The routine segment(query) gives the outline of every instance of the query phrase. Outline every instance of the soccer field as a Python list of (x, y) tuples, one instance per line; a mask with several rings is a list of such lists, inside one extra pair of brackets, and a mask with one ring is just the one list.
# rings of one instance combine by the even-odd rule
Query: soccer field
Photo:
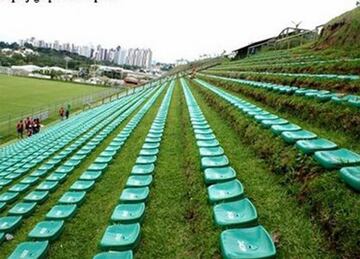
[(54, 81), (25, 78), (2, 75), (0, 75), (0, 117), (12, 113), (31, 112), (31, 109), (33, 109), (51, 104), (65, 102), (70, 99), (102, 92), (107, 90), (106, 88), (77, 84)]
[(111, 91), (109, 88), (62, 82), (57, 81), (43, 80), (10, 76), (0, 74), (0, 136), (7, 138), (10, 132), (11, 127), (15, 128), (15, 119), (30, 114), (36, 114), (40, 111), (48, 110), (52, 111), (49, 117), (54, 117), (54, 111), (56, 111), (60, 105), (67, 105), (69, 102), (72, 106), (73, 111), (78, 108), (87, 100), (92, 101), (97, 100), (100, 95), (105, 95)]

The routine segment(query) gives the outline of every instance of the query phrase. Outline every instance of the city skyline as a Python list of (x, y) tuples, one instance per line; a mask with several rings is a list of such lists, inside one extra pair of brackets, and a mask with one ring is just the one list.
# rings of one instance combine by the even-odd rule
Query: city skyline
[(152, 64), (152, 60), (153, 54), (151, 48), (141, 48), (137, 47), (127, 48), (122, 47), (119, 45), (115, 47), (108, 48), (104, 47), (100, 44), (95, 45), (93, 44), (81, 44), (79, 45), (74, 43), (68, 42), (63, 42), (59, 40), (47, 41), (33, 37), (17, 40), (16, 42), (21, 46), (23, 46), (27, 43), (33, 45), (34, 47), (55, 49), (59, 51), (64, 50), (73, 53), (98, 61), (108, 61), (118, 65), (124, 65), (135, 66), (143, 68), (150, 68)]

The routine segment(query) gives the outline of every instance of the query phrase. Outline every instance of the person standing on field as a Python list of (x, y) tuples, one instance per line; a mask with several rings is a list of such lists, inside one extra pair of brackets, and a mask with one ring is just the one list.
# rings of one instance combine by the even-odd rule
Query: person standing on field
[(69, 103), (65, 112), (65, 116), (67, 120), (68, 119), (70, 114), (70, 105)]
[(23, 122), (21, 119), (17, 124), (16, 129), (17, 127), (18, 138), (22, 138), (21, 139), (23, 138), (24, 126)]
[(61, 107), (59, 111), (59, 115), (61, 118), (62, 121), (64, 118), (65, 112), (63, 107)]

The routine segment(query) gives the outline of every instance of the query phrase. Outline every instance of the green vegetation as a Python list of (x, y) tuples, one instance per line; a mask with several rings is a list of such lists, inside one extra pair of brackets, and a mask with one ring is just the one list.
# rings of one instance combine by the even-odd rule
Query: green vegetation
[[(31, 64), (39, 66), (58, 66), (66, 69), (66, 64), (65, 57), (68, 57), (72, 59), (68, 63), (68, 68), (71, 69), (77, 70), (82, 67), (88, 67), (94, 63), (91, 59), (77, 54), (66, 51), (58, 51), (53, 49), (45, 48), (36, 48), (29, 44), (25, 44), (25, 47), (36, 51), (40, 55), (31, 55), (23, 56), (19, 54), (15, 54), (10, 57), (6, 55), (0, 53), (0, 65), (5, 66), (22, 65)], [(7, 48), (14, 50), (17, 50), (21, 47), (16, 43), (9, 44), (4, 42), (0, 42), (0, 49)]]
[(360, 48), (360, 33), (359, 35), (360, 27), (360, 8), (358, 7), (354, 9), (339, 16), (335, 18), (325, 25), (325, 26), (320, 39), (316, 44), (316, 47), (321, 49), (324, 48), (340, 48), (345, 50), (349, 49), (351, 50)]

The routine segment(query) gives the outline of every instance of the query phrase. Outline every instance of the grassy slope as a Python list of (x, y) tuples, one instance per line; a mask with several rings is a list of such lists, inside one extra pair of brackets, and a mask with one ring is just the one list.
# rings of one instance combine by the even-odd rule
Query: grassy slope
[(0, 75), (0, 92), (2, 93), (0, 96), (0, 117), (9, 113), (14, 114), (24, 112), (31, 112), (31, 109), (68, 101), (70, 99), (86, 95), (98, 93), (106, 90), (106, 88), (100, 87), (94, 87), (86, 85), (77, 84), (45, 80), (33, 79), (18, 77)]
[(143, 237), (140, 245), (136, 253), (136, 258), (208, 258), (218, 256), (218, 231), (212, 224), (210, 207), (207, 203), (206, 190), (202, 180), (198, 155), (191, 129), (185, 101), (179, 82), (177, 82), (173, 95), (163, 139), (155, 172), (156, 179), (151, 189), (150, 198), (143, 227)]
[(341, 181), (337, 173), (333, 171), (327, 171), (323, 169), (312, 160), (305, 156), (300, 155), (294, 147), (286, 144), (278, 137), (275, 139), (271, 132), (265, 130), (248, 117), (220, 98), (209, 91), (197, 86), (196, 88), (206, 100), (211, 107), (220, 113), (221, 117), (230, 124), (237, 133), (241, 142), (246, 145), (254, 151), (258, 159), (262, 159), (266, 164), (269, 171), (282, 176), (281, 182), (287, 193), (299, 201), (309, 218), (314, 224), (319, 225), (326, 235), (326, 238), (330, 247), (344, 258), (352, 258), (359, 253), (359, 248), (358, 243), (360, 219), (358, 216), (360, 212), (358, 194), (352, 190)]
[(324, 30), (322, 36), (319, 40), (319, 42), (315, 45), (319, 48), (336, 47), (345, 48), (356, 49), (360, 48), (360, 33), (359, 35), (360, 27), (360, 8), (358, 7), (341, 15), (333, 19), (325, 25)]
[[(33, 215), (24, 221), (19, 230), (15, 232), (13, 240), (5, 243), (0, 246), (0, 258), (6, 258), (13, 250), (19, 242), (26, 240), (27, 235), (30, 231), (39, 221), (43, 220), (49, 209), (55, 205), (64, 192), (68, 191), (69, 187), (71, 186), (93, 161), (106, 147), (116, 135), (117, 135), (130, 119), (137, 111), (135, 111), (127, 120), (119, 125), (115, 131), (106, 138), (72, 173), (64, 183), (60, 185), (56, 191), (50, 195), (49, 199), (45, 201), (45, 203), (38, 207)], [(99, 181), (92, 192), (87, 195), (87, 199), (70, 223), (65, 225), (65, 230), (60, 239), (53, 244), (50, 251), (52, 257), (59, 255), (60, 258), (74, 258), (72, 253), (79, 253), (74, 257), (82, 255), (84, 251), (78, 249), (80, 243), (76, 241), (74, 244), (74, 239), (68, 237), (74, 237), (73, 231), (74, 233), (78, 231), (85, 234), (83, 238), (87, 238), (93, 236), (93, 228), (87, 228), (87, 222), (93, 220), (104, 219), (100, 222), (108, 221), (109, 217), (104, 217), (103, 214), (98, 214), (100, 218), (83, 220), (83, 218), (77, 220), (82, 211), (83, 207), (85, 211), (89, 205), (91, 213), (87, 210), (86, 218), (93, 213), (94, 208), (99, 208), (90, 201), (96, 202), (96, 200), (100, 200), (101, 195), (96, 195), (98, 189), (109, 194), (108, 188), (102, 187), (103, 180), (106, 179), (108, 173), (111, 175), (112, 166), (109, 166), (109, 172), (105, 173), (103, 177), (104, 179)], [(76, 225), (79, 228), (71, 228), (71, 234), (67, 236), (68, 239), (64, 238), (73, 221), (75, 225), (80, 222), (85, 224)], [(136, 135), (138, 130), (145, 124), (139, 124), (137, 130), (135, 130), (134, 135)], [(120, 151), (122, 153), (128, 155), (133, 153), (129, 150), (124, 152)], [(137, 137), (131, 136), (129, 142), (133, 139), (137, 140)], [(118, 196), (121, 190), (117, 189), (115, 194)], [(64, 250), (65, 245), (70, 246), (69, 250)], [(110, 177), (110, 183), (113, 183), (114, 179)], [(85, 241), (82, 245), (87, 246), (89, 245)], [(130, 145), (132, 144), (125, 144), (124, 148)], [(90, 197), (95, 197), (95, 201)], [(157, 101), (157, 106), (159, 105), (159, 101)], [(77, 248), (71, 247), (71, 245), (75, 246)], [(94, 244), (97, 240), (93, 240)], [(51, 252), (56, 249), (56, 252)], [(86, 228), (88, 232), (84, 231)], [(111, 205), (104, 203), (108, 206)]]
[[(355, 151), (360, 151), (360, 144), (354, 140), (360, 137), (355, 135), (360, 133), (352, 126), (359, 121), (359, 116), (356, 116), (356, 109), (329, 103), (322, 103), (307, 99), (303, 97), (278, 94), (270, 91), (259, 89), (254, 89), (247, 86), (234, 83), (229, 83), (219, 80), (206, 80), (216, 86), (226, 90), (235, 96), (250, 102), (293, 123), (297, 124), (303, 128), (317, 134), (321, 137), (326, 138), (336, 143), (340, 146), (348, 148)], [(345, 114), (355, 114), (352, 119)], [(348, 131), (345, 135), (341, 129)], [(333, 109), (333, 114), (330, 114), (331, 109)], [(258, 101), (263, 98), (266, 101)], [(298, 104), (301, 109), (295, 106)], [(337, 106), (342, 108), (337, 110)]]
[(326, 256), (326, 258), (330, 258), (334, 256), (326, 250), (324, 237), (320, 233), (319, 228), (312, 224), (308, 218), (303, 208), (298, 206), (297, 201), (288, 195), (286, 189), (281, 184), (281, 177), (271, 173), (264, 162), (258, 159), (249, 146), (242, 144), (240, 139), (229, 122), (225, 123), (223, 119), (219, 116), (218, 112), (211, 108), (200, 96), (196, 88), (192, 87), (192, 91), (199, 104), (229, 159), (231, 164), (237, 172), (238, 179), (244, 184), (245, 192), (253, 202), (257, 209), (259, 216), (259, 223), (263, 225), (268, 231), (279, 238), (278, 251), (279, 258), (320, 258)]

